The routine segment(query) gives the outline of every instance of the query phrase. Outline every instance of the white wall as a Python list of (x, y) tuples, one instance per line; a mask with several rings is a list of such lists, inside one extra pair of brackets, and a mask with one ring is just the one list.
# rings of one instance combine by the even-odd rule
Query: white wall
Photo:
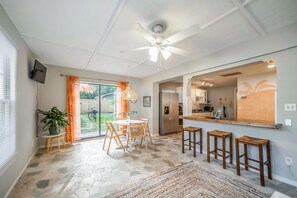
[(29, 72), (33, 66), (34, 61), (34, 57), (30, 50), (22, 38), (20, 34), (5, 12), (5, 11), (0, 4), (0, 29), (3, 29), (16, 44), (18, 49), (17, 52), (16, 75), (17, 79), (16, 86), (16, 143), (16, 155), (4, 169), (0, 171), (0, 197), (4, 197), (12, 186), (28, 162), (35, 151), (36, 144), (35, 131), (35, 113), (36, 101), (35, 97), (36, 93), (36, 84), (28, 78)]
[[(284, 51), (277, 51), (297, 45), (297, 23), (293, 25), (268, 35), (247, 41), (235, 46), (230, 47), (218, 52), (189, 63), (167, 70), (146, 78), (142, 82), (142, 86), (143, 94), (152, 96), (155, 101), (152, 101), (153, 107), (142, 111), (152, 118), (154, 122), (151, 125), (155, 134), (158, 134), (158, 97), (156, 89), (158, 82), (173, 78), (183, 74), (184, 82), (187, 82), (190, 77), (221, 70), (265, 59), (269, 59), (273, 58), (277, 60), (277, 118), (278, 122), (283, 123), (286, 118), (292, 119), (293, 127), (283, 127), (279, 130), (271, 129), (266, 129), (247, 127), (234, 127), (230, 125), (226, 126), (238, 136), (245, 134), (254, 136), (267, 138), (271, 140), (272, 148), (272, 168), (273, 174), (277, 175), (287, 181), (295, 181), (297, 186), (297, 179), (293, 178), (284, 162), (284, 157), (288, 156), (293, 158), (294, 164), (297, 164), (296, 140), (297, 138), (297, 112), (284, 112), (284, 104), (289, 103), (296, 103), (297, 99), (297, 93), (294, 87), (297, 83), (297, 79), (295, 76), (297, 72), (297, 48), (288, 49)], [(202, 128), (206, 126), (210, 128), (217, 127), (221, 127), (221, 125), (213, 125), (209, 123), (203, 123)], [(184, 122), (187, 124), (194, 124), (199, 125), (199, 122)], [(297, 173), (297, 168), (293, 166), (293, 171)], [(184, 116), (188, 114), (190, 112), (184, 112)], [(188, 108), (184, 108), (184, 111), (190, 110)], [(184, 98), (187, 95), (184, 92)], [(267, 54), (271, 52), (275, 53)]]
[[(60, 76), (60, 74), (69, 75), (100, 79), (106, 79), (120, 81), (128, 81), (130, 86), (134, 88), (138, 94), (141, 92), (141, 87), (140, 79), (134, 78), (130, 78), (108, 74), (101, 73), (82, 70), (72, 69), (63, 67), (51, 66), (47, 65), (47, 73), (46, 80), (45, 84), (39, 86), (39, 109), (46, 110), (50, 110), (53, 106), (57, 106), (61, 110), (66, 110), (66, 90), (67, 84), (65, 76)], [(139, 100), (135, 103), (129, 103), (129, 110), (134, 111), (132, 110), (138, 111), (142, 105), (142, 96), (139, 95)], [(44, 144), (44, 140), (45, 139), (41, 138), (43, 124), (39, 124), (39, 134), (38, 145), (41, 146)], [(133, 115), (132, 118), (140, 118), (140, 111), (139, 114)]]
[[(237, 102), (235, 101), (234, 100), (234, 91), (235, 87), (212, 87), (214, 88), (209, 88), (207, 89), (208, 93), (208, 100), (209, 100), (212, 107), (214, 107), (214, 111), (216, 111), (216, 109), (220, 107), (220, 99), (221, 97), (223, 103), (225, 100), (224, 101), (225, 97), (227, 99), (227, 103), (226, 108), (227, 118), (234, 118), (234, 102)], [(231, 101), (232, 105), (230, 107), (230, 103)]]

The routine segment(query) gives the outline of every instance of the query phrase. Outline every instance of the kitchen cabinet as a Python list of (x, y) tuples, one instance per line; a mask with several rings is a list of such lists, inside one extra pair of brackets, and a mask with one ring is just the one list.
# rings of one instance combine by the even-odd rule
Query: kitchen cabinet
[(207, 102), (207, 90), (199, 89), (191, 89), (191, 97), (193, 102), (195, 102), (199, 104), (206, 104)]
[(176, 89), (176, 93), (178, 93), (178, 101), (179, 103), (183, 103), (183, 87), (177, 87)]

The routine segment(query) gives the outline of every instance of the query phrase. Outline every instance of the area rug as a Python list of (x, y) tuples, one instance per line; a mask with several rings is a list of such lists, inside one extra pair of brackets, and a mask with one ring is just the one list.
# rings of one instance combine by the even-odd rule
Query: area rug
[(122, 190), (114, 193), (108, 196), (109, 198), (128, 197), (143, 197), (147, 198), (154, 197), (181, 197), (190, 198), (194, 197), (209, 198), (215, 198), (219, 197), (226, 198), (249, 198), (251, 197), (264, 198), (272, 196), (262, 192), (252, 187), (246, 183), (235, 179), (230, 176), (219, 173), (213, 170), (208, 170), (193, 162), (190, 162), (182, 165), (177, 166), (153, 176), (144, 179), (140, 182), (130, 185)]

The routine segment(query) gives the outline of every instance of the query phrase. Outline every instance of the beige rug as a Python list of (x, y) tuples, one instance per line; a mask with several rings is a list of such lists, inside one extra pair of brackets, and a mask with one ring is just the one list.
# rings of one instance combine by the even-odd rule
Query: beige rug
[(269, 197), (272, 195), (261, 192), (242, 181), (236, 180), (224, 174), (208, 170), (190, 161), (189, 163), (178, 166), (162, 172), (151, 177), (147, 178), (140, 182), (134, 184), (108, 196), (109, 198), (126, 197), (143, 197), (147, 198), (152, 197), (181, 197), (190, 198), (194, 197), (209, 198), (215, 198), (219, 197), (226, 198), (244, 198), (257, 197), (262, 198)]

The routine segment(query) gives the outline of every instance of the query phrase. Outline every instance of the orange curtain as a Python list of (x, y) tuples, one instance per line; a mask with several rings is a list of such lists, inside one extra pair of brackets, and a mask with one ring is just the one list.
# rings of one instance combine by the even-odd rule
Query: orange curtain
[(124, 91), (125, 91), (127, 86), (127, 82), (118, 82), (117, 85), (118, 89), (120, 93), (119, 92), (117, 99), (117, 119), (122, 119), (126, 118), (126, 114), (122, 114), (128, 112), (128, 101), (121, 98), (121, 94), (119, 94)]
[(79, 111), (80, 113), (79, 106), (79, 77), (75, 76), (68, 76), (67, 79), (67, 106), (67, 113), (69, 113), (70, 114), (68, 118), (69, 124), (66, 129), (66, 141), (69, 142), (73, 142), (76, 140), (80, 139), (80, 118)]

